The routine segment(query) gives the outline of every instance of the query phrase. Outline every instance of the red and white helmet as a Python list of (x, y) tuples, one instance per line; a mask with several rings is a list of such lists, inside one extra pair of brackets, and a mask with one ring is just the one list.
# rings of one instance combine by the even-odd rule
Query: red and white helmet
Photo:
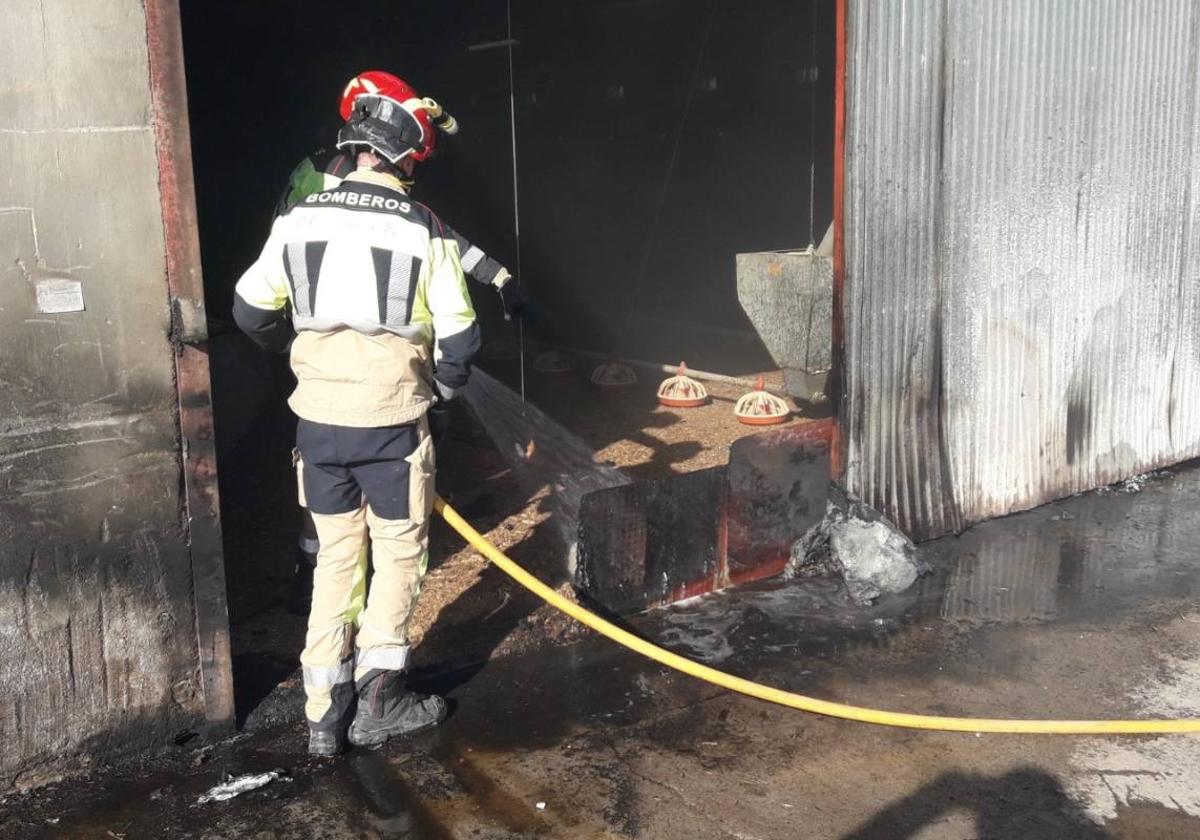
[(339, 134), (338, 147), (368, 145), (395, 164), (406, 156), (422, 162), (432, 154), (436, 143), (437, 128), (451, 135), (459, 130), (456, 122), (435, 100), (419, 97), (413, 88), (400, 78), (383, 71), (364, 71), (349, 81), (342, 93), (339, 112), (346, 125)]

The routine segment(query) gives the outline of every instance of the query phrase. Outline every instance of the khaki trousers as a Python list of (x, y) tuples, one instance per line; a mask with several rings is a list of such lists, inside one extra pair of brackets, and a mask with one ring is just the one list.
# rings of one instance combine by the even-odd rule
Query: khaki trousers
[[(332, 726), (343, 720), (353, 696), (353, 682), (373, 669), (400, 670), (406, 666), (410, 651), (408, 626), (428, 564), (428, 529), (433, 500), (435, 467), (433, 448), (424, 417), (419, 421), (417, 449), (403, 459), (408, 463), (408, 518), (387, 520), (375, 514), (369, 496), (358, 509), (336, 514), (312, 513), (320, 544), (313, 581), (313, 596), (305, 648), (301, 656), (306, 694), (306, 717), (313, 726)], [(364, 586), (368, 536), (372, 570), (369, 587)], [(365, 589), (365, 609), (360, 606)]]

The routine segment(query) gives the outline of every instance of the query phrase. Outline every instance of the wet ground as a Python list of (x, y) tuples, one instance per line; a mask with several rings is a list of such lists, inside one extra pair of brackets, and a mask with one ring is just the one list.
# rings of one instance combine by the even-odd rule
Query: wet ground
[[(663, 669), (591, 635), (574, 644), (425, 676), (425, 687), (451, 696), (456, 712), (439, 731), (327, 762), (306, 758), (302, 730), (291, 723), (206, 750), (184, 743), (160, 763), (96, 774), (9, 800), (0, 812), (0, 837), (742, 838), (1200, 838), (1200, 737), (1095, 738), (950, 734), (895, 730), (825, 719), (743, 698)], [(1099, 492), (984, 525), (922, 547), (935, 570), (910, 592), (863, 611), (853, 608), (834, 582), (772, 583), (699, 599), (639, 618), (636, 629), (674, 649), (734, 673), (803, 693), (874, 707), (952, 715), (1034, 717), (1200, 716), (1200, 473), (1195, 468), (1157, 477), (1137, 492)], [(274, 768), (291, 776), (226, 803), (196, 805), (196, 798), (225, 775)]]

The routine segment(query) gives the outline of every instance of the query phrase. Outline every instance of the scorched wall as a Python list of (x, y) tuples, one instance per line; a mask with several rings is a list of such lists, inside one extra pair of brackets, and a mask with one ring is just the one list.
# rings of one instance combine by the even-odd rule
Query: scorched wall
[[(66, 766), (170, 741), (172, 735), (229, 719), (228, 657), (215, 499), (195, 496), (213, 474), (202, 309), (195, 296), (169, 293), (168, 268), (187, 276), (172, 279), (172, 287), (198, 289), (198, 265), (186, 265), (190, 178), (177, 20), (173, 3), (154, 0), (10, 0), (0, 32), (0, 292), (0, 710), (0, 788), (38, 781)], [(177, 387), (185, 393), (182, 431)]]
[(1200, 251), (1196, 237), (1199, 5), (1191, 0), (962, 0), (847, 0), (845, 164), (845, 384), (841, 414), (848, 486), (918, 537), (930, 537), (1200, 454)]

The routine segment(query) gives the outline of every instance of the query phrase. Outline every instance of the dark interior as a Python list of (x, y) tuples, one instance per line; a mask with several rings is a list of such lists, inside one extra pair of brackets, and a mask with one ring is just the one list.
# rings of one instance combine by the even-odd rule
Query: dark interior
[[(834, 6), (830, 0), (596, 0), (517, 0), (511, 5), (521, 248), (518, 272), (514, 217), (507, 5), (501, 0), (467, 2), (249, 3), (194, 0), (183, 5), (193, 149), (209, 314), (217, 321), (229, 317), (232, 285), (260, 247), (288, 171), (306, 154), (333, 141), (338, 127), (336, 104), (342, 86), (358, 70), (377, 68), (393, 71), (445, 105), (463, 126), (459, 136), (441, 139), (438, 156), (419, 168), (415, 195), (517, 274), (535, 307), (530, 327), (546, 340), (627, 356), (669, 360), (686, 356), (697, 367), (737, 374), (772, 364), (737, 304), (733, 255), (739, 252), (800, 248), (820, 239), (831, 219), (831, 182)], [(481, 294), (481, 309), (494, 316), (491, 295)]]
[[(269, 359), (233, 333), (230, 316), (233, 287), (264, 241), (288, 174), (300, 159), (336, 138), (340, 89), (357, 71), (387, 69), (443, 104), (462, 126), (458, 136), (440, 138), (436, 158), (419, 166), (414, 195), (517, 275), (531, 304), (526, 326), (530, 347), (563, 346), (675, 364), (681, 357), (697, 368), (738, 375), (775, 367), (736, 301), (735, 253), (802, 248), (820, 240), (832, 217), (834, 0), (511, 0), (362, 0), (354, 4), (182, 0), (183, 28), (196, 189), (208, 311), (234, 653), (245, 641), (238, 628), (279, 601), (291, 568), (298, 520), (289, 460), (295, 421), (282, 403), (291, 385), (284, 358)], [(516, 328), (501, 319), (495, 293), (471, 283), (487, 344), (516, 339)], [(238, 657), (240, 681), (278, 678), (291, 664)], [(512, 110), (514, 114), (520, 236), (516, 236)]]

